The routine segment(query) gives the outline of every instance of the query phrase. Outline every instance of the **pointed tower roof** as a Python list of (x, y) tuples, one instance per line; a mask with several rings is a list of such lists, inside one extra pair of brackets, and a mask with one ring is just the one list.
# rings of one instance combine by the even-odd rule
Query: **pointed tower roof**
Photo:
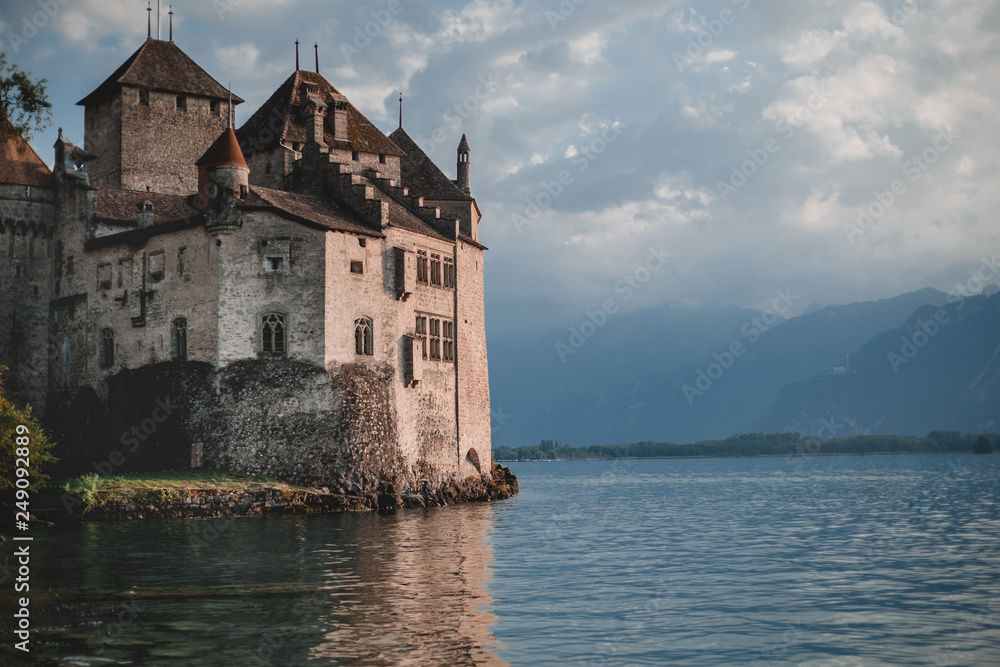
[(336, 140), (332, 134), (327, 132), (324, 140), (328, 146), (344, 149), (403, 157), (404, 152), (384, 134), (319, 73), (301, 70), (292, 74), (236, 133), (243, 146), (253, 147), (254, 151), (267, 150), (275, 147), (280, 143), (306, 143), (306, 128), (300, 110), (308, 98), (307, 88), (314, 88), (321, 99), (329, 101), (331, 97), (344, 100), (347, 104), (348, 118), (348, 141)]
[[(119, 92), (123, 85), (140, 86), (153, 90), (223, 99), (228, 95), (227, 89), (212, 77), (172, 42), (153, 39), (148, 40), (96, 89), (76, 104), (84, 106), (91, 105)], [(234, 95), (233, 102), (238, 104), (245, 101)]]
[(467, 139), (466, 135), (463, 133), (460, 143), (458, 147), (458, 151), (465, 153), (471, 152), (471, 148)]
[(47, 188), (52, 186), (52, 172), (25, 139), (19, 134), (11, 130), (0, 131), (0, 184), (32, 186)]
[(196, 165), (208, 167), (222, 165), (231, 165), (240, 166), (249, 169), (241, 150), (236, 135), (232, 128), (227, 128), (196, 163)]
[(406, 152), (406, 156), (401, 159), (401, 183), (410, 189), (412, 194), (432, 200), (453, 201), (468, 201), (473, 198), (461, 190), (437, 166), (403, 129), (399, 128), (390, 135), (391, 140)]

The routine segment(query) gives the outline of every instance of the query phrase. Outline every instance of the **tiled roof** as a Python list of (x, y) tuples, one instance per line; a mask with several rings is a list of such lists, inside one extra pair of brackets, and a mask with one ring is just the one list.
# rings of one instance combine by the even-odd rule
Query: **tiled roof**
[[(244, 153), (273, 149), (281, 141), (287, 145), (293, 142), (304, 144), (306, 140), (306, 131), (300, 109), (305, 101), (304, 89), (306, 84), (316, 85), (320, 98), (327, 99), (331, 94), (342, 95), (322, 75), (300, 69), (290, 76), (236, 133)], [(400, 156), (405, 154), (354, 106), (348, 102), (348, 141), (336, 141), (331, 133), (326, 133), (324, 139), (328, 146), (363, 152)], [(328, 124), (333, 113), (331, 109), (327, 117)]]
[(52, 173), (31, 146), (21, 135), (8, 131), (0, 135), (0, 184), (33, 186), (47, 188), (52, 186)]
[(383, 190), (378, 184), (362, 176), (362, 182), (373, 186), (375, 195), (381, 200), (388, 202), (389, 206), (388, 214), (391, 225), (413, 232), (441, 240), (452, 241), (453, 238), (443, 233), (420, 217), (409, 208), (398, 201), (391, 195)]
[(129, 190), (107, 189), (97, 189), (96, 198), (96, 215), (99, 220), (117, 223), (122, 226), (136, 226), (139, 208), (146, 200), (153, 203), (155, 224), (159, 224), (203, 216), (202, 211), (191, 204), (187, 196)]
[[(77, 104), (87, 106), (119, 91), (122, 85), (142, 86), (152, 90), (194, 95), (224, 100), (229, 94), (226, 88), (212, 77), (172, 42), (152, 39), (147, 39), (142, 46), (97, 88)], [(242, 99), (233, 94), (233, 104), (243, 103)]]
[(384, 236), (380, 231), (373, 228), (348, 208), (337, 203), (319, 197), (251, 186), (249, 196), (238, 205), (243, 209), (259, 209), (270, 210), (287, 215), (298, 221), (317, 227), (333, 230), (351, 232), (374, 237)]
[(401, 159), (401, 184), (410, 189), (410, 194), (432, 200), (453, 201), (470, 201), (471, 197), (460, 189), (447, 177), (401, 127), (390, 135), (391, 140), (406, 152), (406, 156)]
[(248, 168), (234, 132), (231, 128), (227, 128), (206, 152), (196, 163), (197, 166), (236, 165)]

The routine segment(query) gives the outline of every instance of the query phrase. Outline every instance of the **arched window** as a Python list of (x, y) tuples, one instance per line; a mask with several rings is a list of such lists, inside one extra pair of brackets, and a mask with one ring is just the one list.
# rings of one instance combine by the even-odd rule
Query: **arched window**
[(114, 364), (115, 348), (114, 333), (112, 329), (108, 328), (101, 331), (99, 342), (99, 363), (102, 368), (111, 368)]
[(274, 313), (264, 315), (261, 319), (261, 352), (266, 353), (280, 355), (285, 355), (287, 350), (286, 337), (286, 324), (285, 315)]
[(187, 361), (187, 321), (183, 318), (179, 318), (174, 320), (171, 331), (171, 359), (178, 361)]
[(355, 346), (357, 355), (369, 356), (373, 356), (373, 338), (372, 323), (371, 319), (363, 317), (355, 321)]
[(144, 87), (140, 87), (138, 93), (139, 102), (141, 105), (148, 106), (149, 104), (149, 93), (148, 89)]

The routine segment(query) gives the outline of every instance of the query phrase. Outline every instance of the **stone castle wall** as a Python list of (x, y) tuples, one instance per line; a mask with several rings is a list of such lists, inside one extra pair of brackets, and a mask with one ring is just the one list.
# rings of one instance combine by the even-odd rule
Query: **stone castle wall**
[(53, 259), (52, 231), (54, 220), (53, 194), (51, 190), (27, 186), (0, 186), (0, 253), (5, 254), (0, 266), (0, 357), (9, 367), (6, 377), (8, 395), (18, 402), (29, 403), (38, 411), (44, 412), (49, 354), (47, 309), (43, 306), (50, 300)]

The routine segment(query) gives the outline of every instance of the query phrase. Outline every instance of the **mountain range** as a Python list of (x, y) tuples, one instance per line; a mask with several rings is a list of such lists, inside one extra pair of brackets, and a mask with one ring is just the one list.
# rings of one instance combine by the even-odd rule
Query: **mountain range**
[(857, 434), (925, 435), (936, 428), (972, 432), (995, 429), (1000, 413), (1000, 295), (993, 286), (982, 295), (959, 300), (929, 288), (882, 300), (806, 310), (804, 314), (786, 319), (780, 314), (793, 296), (779, 292), (773, 306), (762, 311), (729, 306), (668, 303), (656, 308), (609, 316), (600, 326), (550, 330), (529, 346), (490, 342), (490, 363), (494, 445), (521, 446), (549, 438), (579, 446), (644, 441), (695, 442), (745, 432), (786, 432), (834, 437)]

